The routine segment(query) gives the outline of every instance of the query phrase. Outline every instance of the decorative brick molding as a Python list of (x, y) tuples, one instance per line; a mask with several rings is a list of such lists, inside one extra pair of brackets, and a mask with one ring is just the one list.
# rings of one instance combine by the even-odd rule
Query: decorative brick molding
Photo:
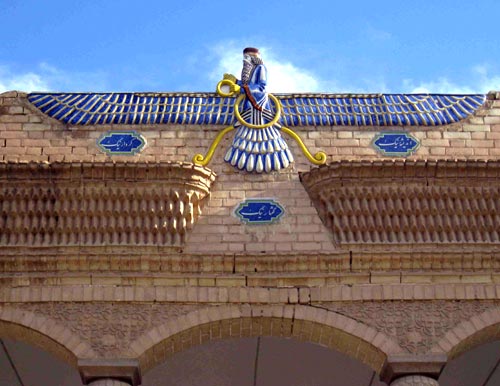
[(137, 360), (142, 371), (146, 371), (175, 353), (196, 345), (219, 339), (258, 336), (289, 337), (335, 349), (368, 365), (386, 379), (405, 374), (438, 374), (447, 357), (452, 358), (482, 343), (498, 339), (500, 312), (498, 301), (451, 301), (339, 302), (306, 303), (308, 296), (300, 294), (298, 300), (301, 304), (285, 304), (277, 299), (273, 302), (263, 296), (270, 291), (262, 288), (258, 295), (260, 302), (251, 303), (221, 304), (222, 298), (214, 298), (211, 304), (196, 304), (197, 298), (175, 299), (130, 299), (101, 297), (84, 302), (51, 300), (38, 303), (21, 303), (0, 307), (0, 335), (36, 344), (68, 361), (82, 370), (85, 363), (88, 379), (112, 376), (106, 363), (122, 358)]
[(84, 356), (90, 358), (110, 359), (130, 356), (130, 343), (140, 337), (144, 332), (195, 310), (202, 308), (202, 305), (187, 304), (183, 305), (173, 304), (141, 303), (124, 303), (98, 302), (94, 303), (88, 302), (73, 302), (69, 303), (55, 302), (48, 303), (27, 303), (19, 304), (18, 307), (23, 310), (29, 310), (36, 315), (42, 316), (50, 320), (50, 324), (55, 324), (64, 326), (75, 336), (88, 343), (92, 349), (92, 356)]
[(66, 327), (66, 322), (60, 323), (52, 319), (37, 313), (26, 309), (20, 309), (15, 307), (0, 305), (0, 337), (8, 337), (12, 339), (18, 339), (39, 347), (51, 353), (74, 366), (75, 366), (78, 358), (84, 356), (94, 357), (95, 354), (89, 344), (81, 339), (79, 335), (74, 333)]
[[(259, 336), (289, 337), (335, 349), (361, 361), (379, 373), (383, 371), (388, 355), (397, 355), (405, 352), (393, 338), (363, 323), (346, 316), (317, 307), (302, 305), (263, 304), (211, 305), (174, 305), (170, 303), (130, 303), (126, 302), (110, 303), (70, 303), (51, 302), (47, 303), (22, 303), (12, 307), (0, 308), (0, 337), (2, 332), (2, 320), (12, 319), (14, 323), (24, 323), (35, 331), (30, 334), (37, 334), (50, 341), (52, 346), (62, 346), (72, 354), (68, 361), (75, 366), (77, 361), (83, 379), (90, 380), (108, 377), (117, 378), (124, 370), (131, 374), (137, 374), (133, 370), (139, 366), (112, 365), (119, 357), (126, 361), (137, 360), (143, 372), (162, 362), (172, 354), (196, 345), (220, 339)], [(26, 316), (34, 319), (32, 323), (22, 322)], [(10, 331), (6, 330), (4, 336), (16, 338)], [(20, 340), (31, 342), (27, 337), (21, 335)]]
[[(19, 284), (20, 277), (16, 274), (23, 273), (22, 283), (34, 279), (32, 283), (52, 282), (51, 275), (71, 272), (74, 276), (81, 272), (85, 277), (92, 271), (95, 277), (108, 271), (132, 273), (154, 280), (150, 273), (177, 274), (176, 283), (182, 276), (184, 285), (191, 285), (199, 274), (233, 276), (249, 286), (313, 286), (355, 282), (375, 283), (446, 282), (500, 283), (500, 249), (492, 249), (491, 245), (456, 245), (437, 250), (433, 244), (424, 247), (372, 246), (357, 250), (337, 250), (326, 253), (297, 252), (268, 254), (192, 253), (178, 253), (178, 249), (170, 246), (143, 245), (132, 248), (102, 245), (89, 248), (85, 246), (11, 246), (2, 249), (0, 256), (0, 272), (11, 273), (0, 277), (0, 285)], [(212, 285), (216, 284), (212, 277)]]
[(335, 241), (342, 245), (385, 244), (439, 244), (436, 248), (448, 248), (448, 244), (500, 244), (500, 161), (483, 162), (467, 161), (381, 161), (361, 162), (339, 162), (299, 175), (323, 222), (333, 233)]
[(456, 358), (461, 354), (482, 344), (500, 339), (500, 304), (497, 303), (497, 307), (489, 309), (483, 312), (479, 312), (470, 318), (465, 318), (462, 322), (451, 329), (438, 341), (433, 351), (441, 350), (448, 353), (450, 358)]
[(88, 246), (109, 245), (182, 245), (186, 239), (186, 235), (200, 215), (204, 202), (210, 191), (210, 187), (216, 175), (208, 169), (185, 163), (164, 163), (152, 164), (143, 163), (74, 163), (68, 164), (0, 163), (0, 246), (59, 246), (82, 245)]
[[(376, 302), (370, 301), (356, 302), (320, 303), (321, 306), (364, 323), (393, 338), (406, 352), (421, 355), (433, 352), (448, 352), (444, 343), (438, 344), (442, 340), (448, 341), (450, 336), (456, 336), (452, 331), (463, 323), (472, 324), (467, 321), (476, 315), (480, 315), (486, 312), (500, 314), (500, 301), (455, 301), (435, 300), (433, 301), (408, 301)], [(462, 344), (463, 336), (452, 343), (456, 344)], [(469, 334), (476, 329), (469, 328)], [(481, 341), (486, 342), (487, 338)]]
[(207, 304), (205, 303), (258, 304), (312, 304), (320, 302), (417, 301), (433, 301), (437, 300), (456, 301), (497, 301), (500, 296), (500, 284), (464, 283), (423, 284), (419, 283), (389, 284), (356, 284), (355, 279), (349, 283), (318, 287), (292, 287), (286, 288), (246, 287), (241, 284), (241, 280), (229, 277), (207, 278), (201, 277), (197, 281), (177, 277), (139, 278), (129, 277), (128, 284), (123, 284), (127, 279), (111, 275), (89, 280), (84, 283), (78, 283), (82, 279), (62, 276), (52, 281), (67, 282), (70, 284), (48, 285), (34, 283), (20, 279), (14, 288), (8, 286), (0, 287), (0, 301), (6, 303), (69, 302), (158, 302)]

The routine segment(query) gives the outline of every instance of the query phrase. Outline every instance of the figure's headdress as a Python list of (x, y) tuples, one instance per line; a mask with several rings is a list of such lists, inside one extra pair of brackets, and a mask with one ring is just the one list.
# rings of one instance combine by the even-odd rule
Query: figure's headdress
[(256, 55), (260, 57), (260, 53), (259, 49), (252, 47), (248, 47), (243, 50), (243, 54), (247, 54)]
[(258, 49), (253, 47), (248, 47), (243, 50), (243, 55), (247, 55), (250, 57), (243, 60), (244, 64), (242, 70), (241, 76), (241, 80), (243, 84), (248, 84), (253, 68), (258, 65), (262, 65), (263, 61), (261, 57)]

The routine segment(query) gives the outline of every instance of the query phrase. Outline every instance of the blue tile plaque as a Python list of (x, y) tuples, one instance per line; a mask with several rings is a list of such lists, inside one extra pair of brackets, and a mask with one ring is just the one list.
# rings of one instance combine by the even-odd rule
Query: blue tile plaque
[(377, 134), (373, 141), (373, 144), (376, 149), (385, 156), (389, 156), (406, 157), (415, 152), (419, 146), (419, 141), (408, 133), (402, 132), (384, 132)]
[(135, 131), (112, 131), (101, 136), (97, 142), (98, 146), (106, 153), (112, 155), (133, 155), (138, 153), (142, 150), (146, 143), (145, 137)]
[(277, 221), (284, 213), (284, 208), (278, 203), (272, 199), (248, 199), (239, 204), (239, 205), (235, 211), (236, 216), (242, 221), (248, 224), (268, 224)]

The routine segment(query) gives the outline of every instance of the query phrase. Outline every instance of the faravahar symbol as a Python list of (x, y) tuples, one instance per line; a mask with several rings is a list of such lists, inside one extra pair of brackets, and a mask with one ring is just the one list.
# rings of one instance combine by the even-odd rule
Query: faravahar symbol
[(192, 158), (195, 164), (206, 166), (210, 161), (218, 145), (225, 134), (233, 130), (237, 130), (230, 147), (225, 154), (224, 160), (240, 170), (259, 173), (277, 171), (288, 167), (294, 160), (293, 156), (281, 134), (283, 132), (291, 136), (298, 144), (305, 155), (313, 164), (318, 165), (326, 163), (326, 154), (320, 151), (313, 156), (308, 150), (301, 139), (294, 131), (280, 124), (282, 109), (279, 99), (266, 91), (267, 81), (267, 70), (262, 60), (259, 50), (255, 48), (249, 47), (244, 49), (243, 69), (240, 80), (230, 74), (224, 74), (223, 79), (217, 85), (216, 92), (223, 97), (232, 97), (238, 95), (234, 104), (235, 123), (221, 131), (211, 145), (206, 155), (197, 154)]

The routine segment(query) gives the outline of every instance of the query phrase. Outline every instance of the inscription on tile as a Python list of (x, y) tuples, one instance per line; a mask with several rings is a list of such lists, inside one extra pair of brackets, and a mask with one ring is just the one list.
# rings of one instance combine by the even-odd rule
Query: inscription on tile
[(268, 224), (277, 221), (285, 212), (283, 207), (273, 199), (248, 199), (238, 205), (235, 211), (236, 216), (243, 222), (250, 224)]
[(379, 134), (373, 139), (373, 144), (377, 151), (386, 156), (390, 156), (407, 157), (416, 151), (419, 146), (419, 141), (408, 133), (400, 132), (384, 132)]
[(113, 131), (105, 134), (99, 139), (97, 143), (100, 148), (105, 152), (112, 155), (133, 155), (139, 153), (144, 148), (146, 141), (143, 136), (135, 131)]

